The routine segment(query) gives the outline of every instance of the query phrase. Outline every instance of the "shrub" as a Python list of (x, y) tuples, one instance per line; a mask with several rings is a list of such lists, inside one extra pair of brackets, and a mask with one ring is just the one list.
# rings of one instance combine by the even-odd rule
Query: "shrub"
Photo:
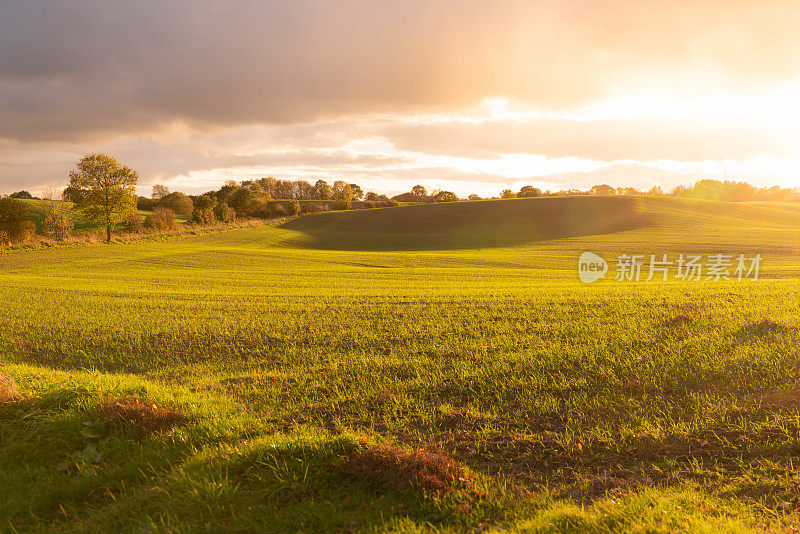
[(217, 205), (214, 212), (216, 217), (220, 222), (226, 223), (233, 223), (236, 219), (236, 211), (227, 204), (223, 202)]
[(143, 224), (141, 215), (137, 212), (133, 211), (126, 216), (124, 222), (125, 230), (131, 233), (140, 233), (143, 229)]
[(255, 217), (263, 219), (271, 219), (286, 216), (286, 209), (280, 202), (263, 202), (252, 215)]
[(326, 207), (322, 204), (317, 202), (304, 202), (301, 207), (301, 213), (317, 213), (321, 212), (326, 211)]
[(74, 226), (71, 211), (65, 202), (52, 201), (48, 201), (47, 212), (43, 221), (43, 226), (44, 234), (55, 239), (60, 241), (69, 237), (73, 230)]
[(212, 197), (208, 195), (200, 195), (194, 203), (194, 208), (192, 214), (192, 220), (195, 224), (202, 225), (207, 225), (215, 223), (214, 207), (216, 206), (216, 200)]
[(167, 208), (160, 207), (155, 209), (152, 213), (147, 216), (145, 220), (145, 226), (156, 231), (167, 231), (177, 229), (178, 224), (175, 212)]
[(275, 201), (272, 205), (272, 217), (275, 218), (285, 217), (287, 214), (287, 208), (282, 204)]
[(289, 216), (293, 216), (299, 214), (301, 211), (302, 207), (300, 202), (296, 200), (290, 200), (287, 207), (287, 212)]
[(176, 214), (180, 215), (189, 216), (192, 212), (194, 208), (192, 200), (186, 194), (179, 192), (173, 192), (163, 197), (157, 202), (157, 206), (160, 207), (169, 209)]
[(24, 243), (30, 239), (35, 233), (35, 226), (31, 220), (29, 211), (27, 207), (24, 203), (14, 199), (8, 198), (0, 198), (0, 242), (4, 242), (18, 244)]

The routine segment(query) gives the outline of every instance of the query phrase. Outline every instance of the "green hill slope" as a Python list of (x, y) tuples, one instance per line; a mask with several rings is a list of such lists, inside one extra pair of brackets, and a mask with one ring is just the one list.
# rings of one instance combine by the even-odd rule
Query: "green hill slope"
[(797, 228), (800, 222), (800, 205), (787, 203), (729, 203), (646, 197), (555, 197), (550, 198), (523, 199), (419, 205), (366, 211), (332, 212), (304, 217), (287, 222), (281, 228), (298, 232), (287, 244), (300, 247), (339, 250), (435, 250), (489, 248), (515, 246), (567, 238), (604, 235), (637, 230), (649, 240), (658, 234), (658, 229), (670, 229), (671, 240), (675, 242), (676, 230), (695, 231), (698, 236), (730, 228), (733, 236), (765, 228), (786, 230)]
[[(179, 239), (9, 250), (0, 259), (0, 532), (662, 532), (779, 532), (797, 526), (800, 449), (800, 310), (798, 306), (800, 205), (773, 203), (736, 204), (661, 198), (590, 198), (491, 201), (320, 214), (279, 226), (265, 225)], [(586, 286), (577, 279), (577, 258), (590, 249), (612, 262), (621, 253), (761, 253), (765, 260), (759, 280), (625, 282), (610, 276)]]

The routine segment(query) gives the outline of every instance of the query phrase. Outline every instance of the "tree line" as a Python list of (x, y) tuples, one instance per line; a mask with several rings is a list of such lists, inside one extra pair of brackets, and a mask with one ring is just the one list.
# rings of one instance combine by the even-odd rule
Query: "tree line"
[[(153, 186), (151, 197), (136, 196), (135, 190), (139, 177), (136, 171), (105, 154), (89, 154), (77, 162), (75, 169), (69, 173), (69, 186), (59, 195), (48, 189), (40, 200), (25, 190), (0, 198), (0, 242), (24, 243), (37, 232), (35, 217), (41, 234), (55, 240), (64, 240), (73, 233), (75, 211), (105, 231), (105, 240), (111, 241), (113, 231), (121, 225), (124, 231), (133, 232), (175, 230), (180, 215), (194, 225), (230, 224), (239, 219), (271, 219), (336, 209), (341, 210), (396, 206), (402, 203), (439, 203), (463, 200), (474, 201), (488, 199), (472, 193), (462, 200), (454, 192), (436, 189), (429, 193), (423, 185), (416, 185), (407, 192), (391, 197), (373, 192), (366, 192), (357, 184), (339, 180), (329, 184), (321, 178), (313, 184), (305, 180), (282, 180), (269, 177), (238, 182), (231, 180), (218, 189), (199, 195), (188, 195), (159, 184)], [(800, 197), (798, 190), (777, 187), (757, 188), (745, 182), (703, 179), (690, 186), (676, 186), (668, 195), (677, 197), (727, 201), (799, 201)], [(615, 188), (607, 184), (597, 184), (586, 190), (571, 189), (550, 192), (526, 184), (517, 191), (505, 189), (491, 199), (529, 198), (545, 196), (599, 195), (642, 195), (661, 196), (666, 194), (657, 185), (643, 192), (631, 187)], [(36, 218), (24, 200), (39, 200)], [(138, 211), (148, 212), (144, 219)]]

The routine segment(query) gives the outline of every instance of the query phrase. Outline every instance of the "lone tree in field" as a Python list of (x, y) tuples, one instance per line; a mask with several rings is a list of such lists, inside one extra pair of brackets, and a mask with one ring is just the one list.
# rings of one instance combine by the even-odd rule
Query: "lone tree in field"
[(76, 165), (76, 170), (70, 171), (70, 185), (68, 189), (69, 198), (91, 219), (100, 224), (105, 224), (107, 241), (111, 241), (111, 228), (134, 209), (136, 204), (135, 187), (138, 181), (138, 173), (130, 168), (121, 164), (110, 156), (103, 154), (90, 154), (82, 158)]

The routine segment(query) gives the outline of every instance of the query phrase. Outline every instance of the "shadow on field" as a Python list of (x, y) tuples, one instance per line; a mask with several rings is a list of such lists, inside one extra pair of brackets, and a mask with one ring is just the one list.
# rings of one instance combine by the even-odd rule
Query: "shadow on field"
[(554, 239), (611, 233), (649, 226), (651, 220), (645, 215), (641, 199), (634, 197), (574, 197), (570, 198), (541, 198), (412, 205), (394, 208), (324, 213), (293, 219), (280, 227), (305, 234), (290, 240), (291, 245), (310, 248), (340, 250), (440, 250), (514, 246)]

